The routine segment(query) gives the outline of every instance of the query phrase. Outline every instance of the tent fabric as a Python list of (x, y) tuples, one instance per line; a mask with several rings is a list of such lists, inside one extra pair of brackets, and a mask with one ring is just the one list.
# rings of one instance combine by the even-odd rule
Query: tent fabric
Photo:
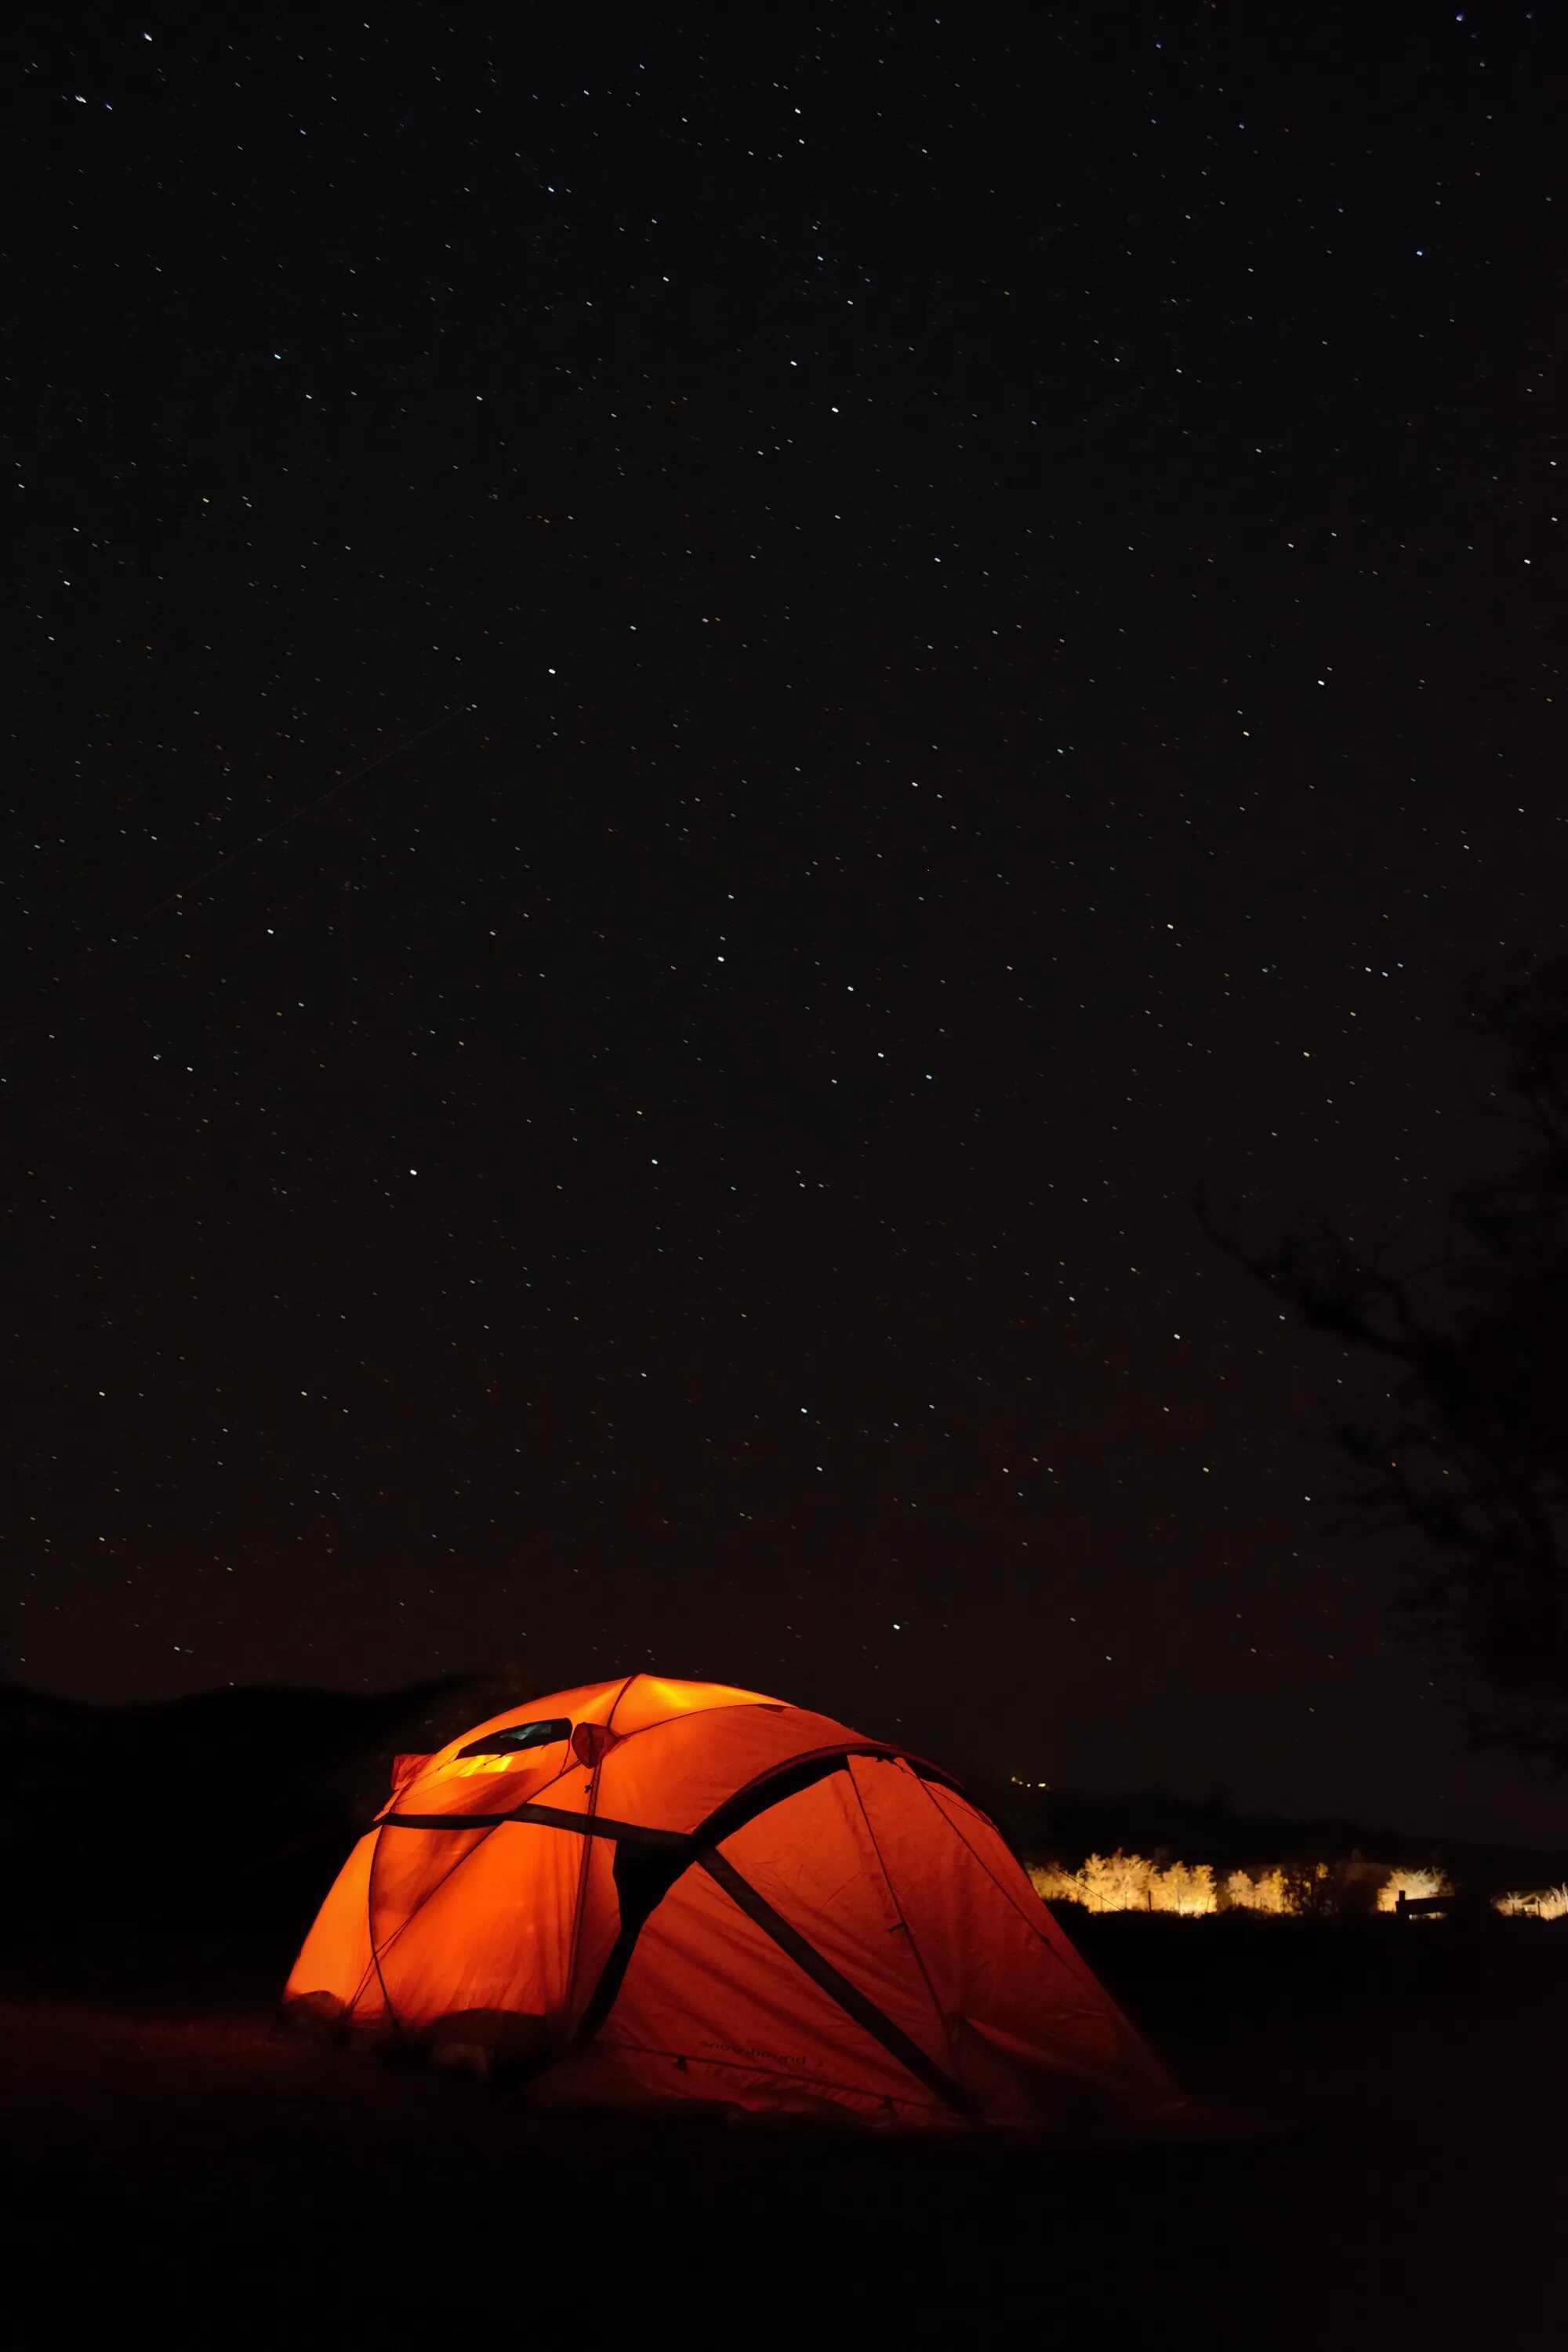
[(639, 2106), (701, 2104), (930, 2127), (995, 2123), (1042, 2128), (1155, 2121), (1181, 2105), (1171, 2079), (1076, 1953), (995, 1827), (941, 1768), (810, 1711), (740, 1689), (638, 1675), (556, 1694), (489, 1720), (431, 1757), (398, 1757), (391, 1801), (351, 1853), (304, 1942), (285, 1990), (289, 2008), (358, 2032), (451, 2052), (468, 2046), (527, 2065), (541, 2102)]

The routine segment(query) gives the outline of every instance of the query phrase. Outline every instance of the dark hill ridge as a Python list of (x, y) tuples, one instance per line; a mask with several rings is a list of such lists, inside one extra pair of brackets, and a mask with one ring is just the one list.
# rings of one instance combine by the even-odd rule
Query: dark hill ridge
[(163, 1702), (106, 1706), (73, 1701), (14, 1685), (0, 1686), (0, 1861), (19, 1900), (102, 1912), (289, 1906), (318, 1899), (349, 1842), (385, 1799), (395, 1754), (434, 1749), (472, 1723), (532, 1696), (539, 1685), (521, 1669), (448, 1676), (392, 1691), (366, 1694), (282, 1686), (228, 1688)]

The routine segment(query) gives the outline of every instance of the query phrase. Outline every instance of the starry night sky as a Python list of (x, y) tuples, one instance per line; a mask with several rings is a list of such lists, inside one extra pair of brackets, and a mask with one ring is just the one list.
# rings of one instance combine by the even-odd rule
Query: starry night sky
[(1190, 1199), (1204, 1181), (1268, 1226), (1318, 1197), (1360, 1220), (1425, 1218), (1484, 1146), (1453, 1007), (1473, 967), (1563, 940), (1563, 574), (1553, 553), (1567, 204), (1553, 197), (1561, 120), (1541, 7), (1092, 6), (602, 11), (385, 9), (27, 9), (13, 89), (6, 357), (9, 694), (3, 840), (11, 1671), (44, 1686), (113, 1698), (273, 1678), (363, 1686), (518, 1659), (553, 1684), (641, 1665), (765, 1686), (939, 1750), (1062, 1781), (1228, 1783), (1235, 1799), (1478, 1826), (1529, 1811), (1504, 1767), (1476, 1762), (1379, 1617), (1387, 1568), (1324, 1531), (1314, 1401), (1339, 1370), (1202, 1238)]

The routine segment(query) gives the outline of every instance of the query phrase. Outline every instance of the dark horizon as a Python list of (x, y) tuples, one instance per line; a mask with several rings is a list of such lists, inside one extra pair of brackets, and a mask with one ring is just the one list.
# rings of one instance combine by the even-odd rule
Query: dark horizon
[[(1542, 1855), (1561, 1851), (1568, 1834), (1560, 1787), (1545, 1780), (1521, 1790), (1519, 1772), (1508, 1762), (1495, 1759), (1495, 1809), (1489, 1810), (1474, 1756), (1468, 1759), (1473, 1782), (1460, 1805), (1447, 1813), (1428, 1790), (1423, 1813), (1420, 1784), (1411, 1780), (1415, 1812), (1383, 1811), (1349, 1795), (1337, 1803), (1314, 1795), (1309, 1783), (1283, 1784), (1273, 1801), (1243, 1783), (1152, 1766), (1143, 1776), (1119, 1775), (1110, 1742), (1099, 1750), (1110, 1777), (1039, 1781), (1048, 1803), (1093, 1801), (1127, 1809), (1130, 1822), (1149, 1807), (1167, 1801), (1193, 1811), (1310, 1827), (1329, 1823), (1390, 1834), (1397, 1844), (1419, 1838), (1532, 1849)], [(471, 1665), (437, 1675), (371, 1686), (283, 1680), (232, 1682), (134, 1695), (49, 1689), (18, 1676), (0, 1681), (0, 1696), (96, 1711), (141, 1711), (248, 1697), (312, 1702), (397, 1700), (492, 1678), (509, 1671)], [(1028, 1783), (1017, 1767), (1026, 1759), (973, 1745), (952, 1747), (937, 1738), (923, 1740), (908, 1732), (902, 1717), (888, 1721), (868, 1717), (854, 1727), (878, 1735), (908, 1738), (910, 1747), (980, 1781)], [(766, 1693), (832, 1712), (821, 1692)], [(605, 1676), (541, 1680), (540, 1696)], [(938, 1730), (944, 1710), (932, 1708), (930, 1722)]]
[[(993, 1758), (942, 1751), (910, 1740), (908, 1748), (951, 1772), (1000, 1821), (1026, 1861), (1066, 1852), (1125, 1849), (1226, 1865), (1353, 1848), (1362, 1857), (1398, 1864), (1491, 1853), (1503, 1867), (1534, 1867), (1554, 1880), (1568, 1857), (1561, 1811), (1548, 1806), (1533, 1823), (1513, 1812), (1491, 1823), (1384, 1818), (1341, 1808), (1269, 1807), (1221, 1782), (1182, 1786), (1159, 1779), (1140, 1782), (1030, 1782)], [(374, 1808), (383, 1792), (373, 1769), (377, 1754), (388, 1777), (395, 1753), (431, 1752), (497, 1714), (527, 1713), (569, 1684), (521, 1691), (513, 1670), (495, 1675), (463, 1673), (375, 1690), (283, 1683), (226, 1684), (160, 1697), (89, 1699), (0, 1680), (0, 1702), (98, 1721), (135, 1718), (134, 1753), (157, 1756), (163, 1769), (189, 1770), (190, 1751), (158, 1737), (161, 1728), (175, 1729), (188, 1710), (198, 1715), (201, 1752), (210, 1765), (226, 1738), (240, 1738), (252, 1753), (259, 1722), (302, 1742), (291, 1759), (294, 1769), (320, 1751), (338, 1770), (352, 1755), (363, 1799)], [(25, 1757), (33, 1774), (45, 1768), (54, 1736), (30, 1737), (10, 1726), (12, 1757)], [(90, 1776), (101, 1764), (75, 1750), (75, 1769)]]
[(1394, 7), (1275, 26), (1198, 7), (763, 28), (700, 5), (676, 23), (454, 25), (416, 5), (362, 27), (89, 11), (29, 31), (16, 154), (36, 242), (16, 324), (13, 773), (1, 856), (11, 1270), (8, 1669), (35, 1686), (110, 1699), (268, 1680), (372, 1688), (513, 1658), (565, 1682), (640, 1666), (776, 1691), (859, 1725), (1058, 1782), (1229, 1788), (1269, 1808), (1552, 1835), (1568, 1794), (1476, 1754), (1386, 1615), (1397, 1560), (1329, 1531), (1320, 1399), (1355, 1377), (1204, 1238), (1190, 1203), (1202, 1184), (1269, 1231), (1317, 1200), (1367, 1234), (1395, 1215), (1433, 1230), (1450, 1188), (1494, 1150), (1458, 1010), (1471, 973), (1563, 944), (1560, 564), (1548, 362), (1562, 316), (1545, 13)]

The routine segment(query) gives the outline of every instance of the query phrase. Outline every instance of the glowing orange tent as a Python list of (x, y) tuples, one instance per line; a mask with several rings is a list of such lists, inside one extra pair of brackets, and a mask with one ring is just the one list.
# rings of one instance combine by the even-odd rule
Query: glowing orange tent
[(831, 2114), (912, 2126), (1147, 2120), (1179, 2103), (1165, 2073), (1075, 1953), (995, 1828), (942, 1769), (818, 1715), (737, 1688), (638, 1675), (567, 1691), (497, 1717), (432, 1757), (399, 1758), (392, 1801), (352, 1853), (307, 1937), (286, 1988), (291, 2009), (448, 2053), (476, 2044), (499, 2063), (529, 2069), (539, 2099), (621, 2106), (700, 2102), (749, 2110)]

